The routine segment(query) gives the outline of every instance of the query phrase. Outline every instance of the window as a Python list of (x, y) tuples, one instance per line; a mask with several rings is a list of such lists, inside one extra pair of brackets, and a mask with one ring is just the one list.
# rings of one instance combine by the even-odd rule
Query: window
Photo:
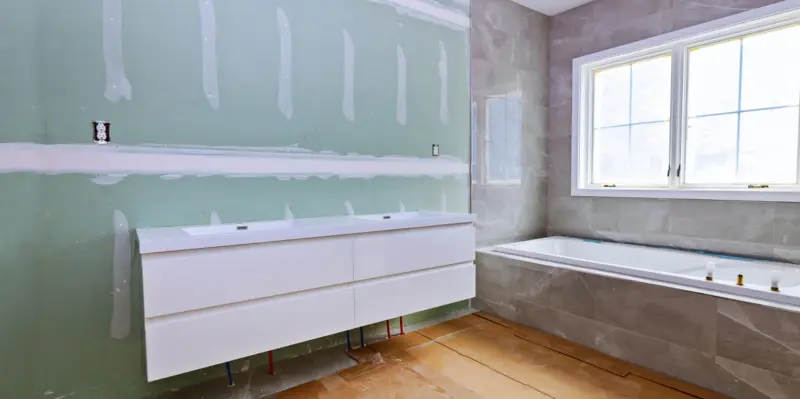
[(669, 136), (671, 56), (667, 55), (604, 69), (597, 70), (594, 77), (593, 154), (592, 182), (597, 183), (612, 183), (639, 184), (645, 186), (662, 186), (668, 184), (667, 171), (669, 163)]
[(800, 43), (800, 5), (796, 2), (784, 2), (575, 60), (573, 125), (573, 195), (800, 201)]

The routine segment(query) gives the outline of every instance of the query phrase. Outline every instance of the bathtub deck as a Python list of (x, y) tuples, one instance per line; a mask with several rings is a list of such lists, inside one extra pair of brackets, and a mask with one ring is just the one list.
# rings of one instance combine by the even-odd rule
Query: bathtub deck
[(558, 399), (589, 398), (657, 398), (661, 399), (698, 398), (716, 399), (724, 396), (634, 365), (533, 329), (483, 313), (479, 313), (450, 321), (352, 351), (351, 356), (360, 363), (353, 367), (277, 394), (275, 398), (496, 398), (554, 398)]

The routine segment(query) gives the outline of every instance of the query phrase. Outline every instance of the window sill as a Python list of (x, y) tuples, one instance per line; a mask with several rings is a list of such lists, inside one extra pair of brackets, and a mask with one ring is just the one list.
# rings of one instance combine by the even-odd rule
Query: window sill
[(700, 189), (696, 188), (674, 189), (663, 188), (665, 189), (649, 188), (644, 189), (628, 188), (582, 188), (572, 187), (572, 196), (589, 197), (643, 198), (662, 199), (688, 199), (734, 201), (788, 202), (800, 202), (800, 190), (758, 189)]

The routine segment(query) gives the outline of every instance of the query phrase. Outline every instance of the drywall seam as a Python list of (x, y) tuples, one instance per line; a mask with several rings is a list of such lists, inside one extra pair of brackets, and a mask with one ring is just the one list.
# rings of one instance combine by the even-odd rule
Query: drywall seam
[(133, 146), (100, 146), (89, 144), (0, 143), (0, 173), (14, 173), (19, 172), (53, 174), (128, 175), (193, 176), (261, 177), (268, 176), (289, 179), (306, 179), (310, 177), (370, 178), (378, 176), (429, 176), (433, 177), (462, 176), (469, 174), (469, 164), (455, 157), (423, 158), (396, 156), (379, 157), (355, 154), (342, 155), (328, 152), (316, 152), (295, 147), (279, 148), (195, 147)]
[(394, 6), (398, 14), (404, 15), (453, 29), (462, 31), (470, 29), (470, 19), (468, 15), (460, 10), (446, 7), (440, 3), (434, 1), (422, 0), (372, 0), (372, 2)]
[(344, 45), (344, 80), (342, 111), (344, 116), (350, 121), (354, 121), (355, 117), (354, 110), (354, 70), (355, 52), (352, 39), (349, 33), (346, 29), (342, 29)]
[(277, 20), (280, 38), (280, 62), (278, 100), (280, 110), (287, 119), (291, 119), (293, 112), (292, 87), (292, 49), (291, 28), (288, 18), (282, 8), (277, 8)]
[(122, 39), (122, 7), (121, 0), (103, 0), (103, 26), (102, 30), (103, 34), (103, 48), (106, 78), (105, 97), (112, 102), (116, 102), (123, 98), (131, 101), (132, 95), (132, 88), (126, 76), (123, 58)]
[(216, 15), (213, 0), (198, 0), (198, 5), (201, 19), (202, 41), (202, 69), (203, 89), (210, 106), (215, 110), (219, 108), (220, 104), (218, 84), (218, 75), (216, 45), (217, 28), (216, 23)]
[(405, 126), (407, 122), (407, 77), (406, 60), (403, 47), (397, 44), (397, 95), (396, 116), (398, 123)]
[(130, 333), (130, 320), (131, 316), (130, 293), (131, 260), (132, 254), (130, 233), (128, 221), (124, 214), (120, 210), (115, 210), (113, 216), (114, 245), (112, 266), (113, 268), (113, 300), (112, 317), (110, 325), (110, 333), (112, 338), (117, 339), (125, 339)]
[(443, 42), (440, 39), (439, 44), (440, 59), (438, 66), (440, 82), (440, 119), (444, 125), (448, 125), (449, 123), (448, 89), (448, 62), (446, 49)]

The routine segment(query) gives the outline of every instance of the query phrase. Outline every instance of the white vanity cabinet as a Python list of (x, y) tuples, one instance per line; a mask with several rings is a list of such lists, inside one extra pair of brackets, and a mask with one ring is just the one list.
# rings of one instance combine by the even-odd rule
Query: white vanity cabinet
[(435, 212), (410, 212), (404, 213), (206, 226), (137, 229), (142, 267), (147, 366), (148, 381), (156, 380), (408, 314), (474, 297), (475, 283), (473, 215)]

